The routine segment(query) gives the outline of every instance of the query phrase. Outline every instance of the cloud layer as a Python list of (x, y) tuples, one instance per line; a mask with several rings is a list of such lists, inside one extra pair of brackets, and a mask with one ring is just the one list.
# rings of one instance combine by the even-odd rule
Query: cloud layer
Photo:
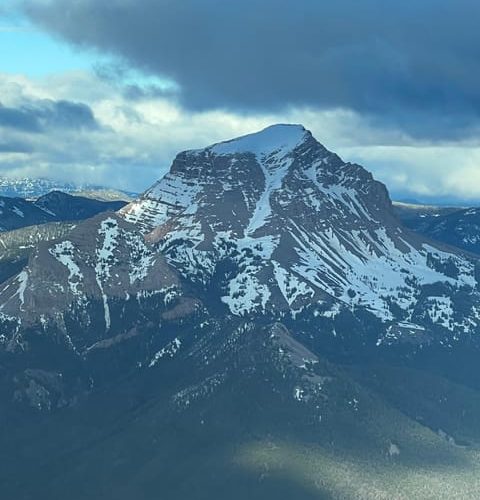
[[(444, 145), (415, 141), (398, 130), (378, 128), (358, 113), (340, 109), (325, 111), (304, 107), (293, 108), (280, 112), (244, 114), (218, 110), (195, 112), (186, 109), (166, 96), (143, 94), (142, 98), (131, 99), (123, 86), (90, 72), (75, 72), (38, 79), (0, 73), (0, 93), (6, 114), (25, 113), (33, 123), (42, 126), (27, 126), (20, 120), (0, 119), (0, 175), (53, 177), (57, 179), (98, 184), (141, 192), (167, 171), (176, 153), (182, 150), (199, 147), (254, 131), (276, 122), (304, 123), (322, 143), (348, 160), (361, 163), (388, 186), (396, 197), (408, 196), (427, 200), (440, 198), (480, 200), (480, 144), (471, 140)], [(66, 117), (59, 112), (67, 108)]]
[(119, 56), (135, 67), (177, 83), (182, 104), (192, 110), (227, 109), (244, 112), (278, 112), (289, 106), (323, 109), (348, 109), (368, 117), (380, 127), (400, 128), (413, 137), (438, 140), (450, 140), (478, 133), (480, 106), (480, 33), (477, 22), (480, 17), (480, 3), (476, 0), (406, 0), (402, 2), (390, 0), (338, 0), (332, 3), (313, 0), (244, 0), (240, 2), (181, 0), (111, 0), (105, 3), (94, 0), (24, 0), (24, 9), (34, 21), (53, 33), (79, 46), (90, 47)]

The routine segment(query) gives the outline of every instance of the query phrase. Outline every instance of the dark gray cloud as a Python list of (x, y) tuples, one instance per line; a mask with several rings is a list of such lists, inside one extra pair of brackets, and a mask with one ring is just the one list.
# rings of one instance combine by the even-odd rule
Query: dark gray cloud
[(18, 107), (9, 107), (5, 106), (0, 103), (0, 127), (33, 133), (40, 133), (51, 128), (78, 129), (94, 129), (98, 127), (96, 120), (90, 107), (85, 104), (73, 102), (65, 100), (56, 101), (48, 100), (37, 100), (39, 101), (25, 103)]
[(325, 109), (340, 107), (355, 110), (385, 126), (398, 126), (415, 136), (438, 139), (454, 138), (476, 128), (480, 112), (480, 31), (478, 27), (480, 4), (477, 0), (332, 0), (243, 0), (239, 3), (220, 0), (112, 0), (108, 2), (57, 0), (44, 1), (24, 0), (25, 10), (33, 20), (52, 32), (77, 45), (95, 48), (119, 56), (141, 70), (174, 80), (180, 85), (182, 102), (191, 109), (225, 108), (244, 111), (273, 111), (289, 106), (311, 106)]
[(0, 140), (0, 153), (29, 153), (33, 152), (33, 148), (29, 143), (18, 140)]
[(28, 132), (40, 132), (41, 129), (39, 120), (35, 114), (26, 109), (19, 108), (5, 107), (0, 102), (0, 127), (16, 129)]
[(54, 102), (50, 101), (45, 105), (43, 112), (38, 113), (40, 118), (46, 125), (63, 128), (76, 129), (93, 129), (98, 127), (98, 125), (91, 109), (87, 104), (63, 100)]

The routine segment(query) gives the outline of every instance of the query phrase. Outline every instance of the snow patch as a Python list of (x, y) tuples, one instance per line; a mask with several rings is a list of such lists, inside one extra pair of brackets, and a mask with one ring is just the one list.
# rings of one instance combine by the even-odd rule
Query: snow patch
[(75, 296), (80, 296), (79, 286), (84, 278), (79, 267), (74, 260), (75, 247), (71, 241), (66, 240), (53, 246), (54, 247), (49, 249), (50, 254), (56, 258), (60, 263), (66, 267), (69, 273), (68, 280), (70, 289)]
[(14, 295), (14, 296), (18, 296), (19, 300), (20, 300), (21, 306), (23, 306), (25, 301), (25, 293), (29, 276), (28, 275), (27, 271), (23, 270), (25, 271), (20, 272), (16, 279), (19, 284), (17, 291)]
[(171, 342), (169, 343), (155, 354), (148, 366), (151, 368), (155, 366), (162, 357), (166, 356), (172, 358), (177, 353), (181, 346), (181, 342), (177, 337)]
[(96, 254), (97, 262), (95, 268), (96, 281), (101, 293), (104, 309), (104, 317), (106, 330), (110, 330), (111, 322), (110, 312), (107, 295), (104, 290), (104, 286), (107, 279), (111, 277), (110, 270), (111, 266), (115, 264), (116, 260), (114, 256), (114, 251), (118, 243), (119, 230), (117, 220), (113, 218), (108, 218), (102, 221), (98, 233), (101, 239), (103, 239), (101, 247), (96, 249)]

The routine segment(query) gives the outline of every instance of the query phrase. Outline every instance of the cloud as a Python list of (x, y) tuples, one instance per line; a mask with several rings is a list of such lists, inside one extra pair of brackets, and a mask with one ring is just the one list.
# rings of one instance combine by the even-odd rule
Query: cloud
[(0, 103), (0, 127), (20, 130), (25, 132), (38, 133), (43, 132), (47, 129), (52, 128), (56, 128), (79, 129), (88, 128), (92, 129), (98, 126), (91, 109), (86, 105), (82, 103), (78, 103), (65, 100), (56, 101), (50, 100), (42, 100), (40, 101), (31, 101), (22, 104), (18, 107), (8, 107)]
[(358, 146), (345, 148), (342, 153), (351, 160), (367, 166), (375, 175), (379, 179), (386, 183), (393, 199), (412, 198), (425, 202), (458, 203), (469, 203), (478, 204), (480, 200), (480, 146), (477, 144), (459, 143), (460, 144), (432, 145), (375, 146), (368, 147)]
[(53, 33), (78, 46), (91, 47), (116, 56), (143, 71), (177, 83), (182, 104), (190, 110), (228, 109), (233, 111), (254, 113), (279, 112), (289, 107), (306, 107), (324, 110), (341, 108), (351, 110), (378, 122), (379, 126), (398, 128), (417, 138), (442, 140), (477, 134), (480, 109), (480, 48), (477, 21), (480, 16), (480, 3), (476, 0), (406, 0), (402, 2), (391, 0), (339, 0), (332, 2), (309, 0), (244, 0), (240, 2), (184, 0), (111, 0), (105, 3), (94, 0), (23, 0), (24, 9), (33, 21)]
[(148, 78), (124, 64), (117, 61), (108, 61), (94, 64), (93, 69), (96, 76), (108, 84), (113, 86), (128, 99), (134, 100), (149, 99), (161, 97), (166, 97), (174, 99), (178, 96), (178, 86), (173, 82), (152, 77)]
[[(189, 113), (168, 99), (155, 96), (132, 100), (126, 97), (123, 89), (88, 71), (52, 75), (45, 78), (29, 78), (20, 75), (0, 74), (0, 92), (3, 102), (4, 117), (0, 121), (0, 175), (21, 176), (28, 175), (101, 184), (114, 187), (141, 191), (165, 173), (176, 153), (181, 149), (200, 146), (268, 125), (269, 117), (243, 119), (233, 114), (215, 112)], [(30, 118), (29, 126), (22, 122), (17, 116)]]
[(93, 129), (98, 125), (95, 119), (92, 111), (88, 105), (81, 103), (74, 102), (66, 100), (61, 100), (56, 102), (52, 101), (46, 103), (38, 110), (41, 121), (45, 122), (47, 126), (60, 127), (72, 129), (80, 129), (84, 128)]
[(40, 124), (36, 116), (32, 113), (26, 110), (6, 107), (0, 103), (0, 126), (10, 128), (18, 129), (30, 132), (40, 132)]

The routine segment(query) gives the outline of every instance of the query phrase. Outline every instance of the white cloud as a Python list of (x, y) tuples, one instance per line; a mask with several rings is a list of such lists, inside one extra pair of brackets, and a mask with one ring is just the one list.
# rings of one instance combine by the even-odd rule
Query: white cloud
[(345, 156), (367, 166), (380, 180), (386, 183), (390, 190), (397, 193), (411, 194), (420, 198), (430, 198), (461, 199), (473, 201), (480, 200), (480, 147), (474, 144), (466, 143), (457, 144), (429, 145), (379, 146), (345, 148), (344, 152)]

